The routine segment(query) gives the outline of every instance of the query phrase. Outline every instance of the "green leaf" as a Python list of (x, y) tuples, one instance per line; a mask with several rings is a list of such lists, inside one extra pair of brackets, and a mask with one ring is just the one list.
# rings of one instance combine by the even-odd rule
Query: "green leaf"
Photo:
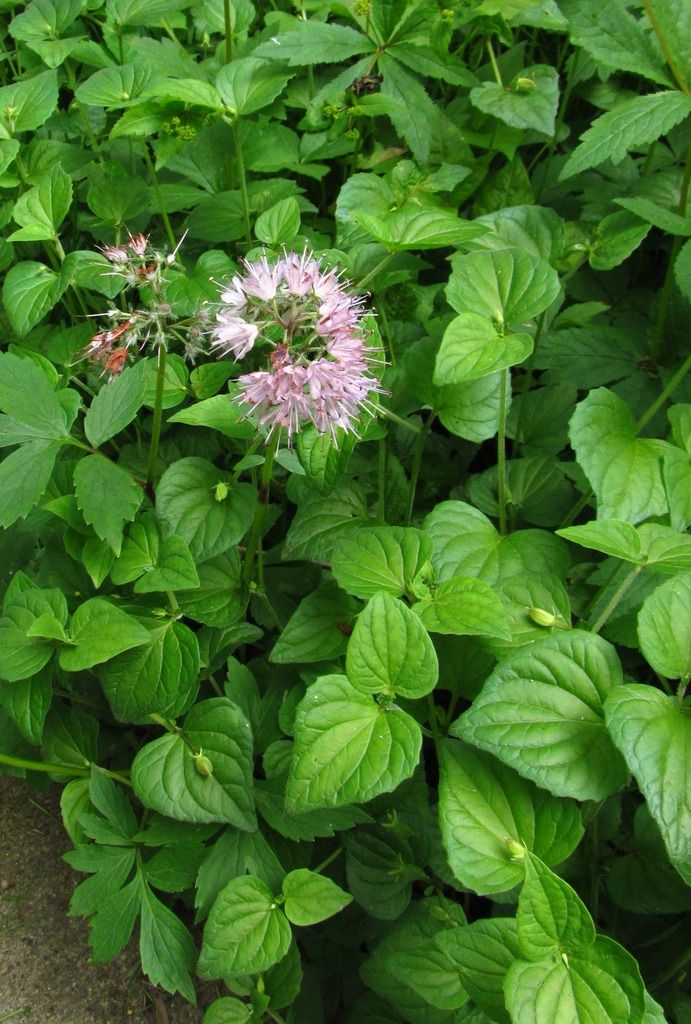
[(688, 53), (691, 42), (691, 14), (684, 0), (651, 0), (646, 9), (649, 19), (653, 21), (663, 41), (666, 59), (675, 77), (681, 84), (681, 88), (688, 94), (691, 87), (691, 58)]
[(121, 952), (129, 940), (141, 907), (140, 884), (138, 879), (134, 878), (128, 885), (104, 899), (99, 905), (96, 914), (91, 921), (89, 941), (92, 952), (91, 959), (96, 963), (105, 963)]
[(125, 523), (133, 520), (144, 498), (144, 490), (134, 480), (130, 473), (100, 454), (91, 454), (78, 461), (74, 471), (75, 492), (78, 506), (86, 522), (93, 527), (96, 534), (110, 545), (116, 555), (120, 554), (123, 538), (123, 530)]
[(313, 426), (309, 425), (306, 429), (301, 429), (297, 436), (296, 451), (310, 485), (322, 494), (327, 495), (332, 491), (346, 470), (357, 441), (355, 435), (339, 429), (336, 434), (337, 443), (327, 434), (319, 434)]
[(223, 978), (235, 974), (253, 974), (265, 971), (278, 962), (287, 954), (292, 938), (291, 928), (282, 909), (278, 905), (268, 886), (258, 877), (249, 875), (235, 878), (228, 883), (215, 900), (205, 926), (201, 953), (197, 972), (205, 979)]
[(556, 531), (558, 535), (581, 546), (599, 551), (611, 556), (643, 565), (640, 535), (637, 529), (626, 521), (611, 519), (602, 519), (593, 522)]
[(57, 230), (69, 210), (72, 199), (72, 186), (71, 179), (61, 167), (56, 164), (38, 185), (23, 193), (14, 205), (13, 216), (21, 228), (9, 236), (9, 241), (22, 241), (53, 240), (57, 238)]
[(510, 640), (511, 632), (507, 622), (505, 609), (498, 595), (483, 581), (471, 577), (457, 576), (432, 586), (430, 595), (413, 605), (413, 612), (417, 614), (426, 628), (432, 632), (457, 635), (478, 635)]
[(221, 997), (209, 1005), (205, 1013), (203, 1024), (249, 1024), (253, 1013), (252, 1007), (247, 1003), (231, 997)]
[[(52, 669), (32, 671), (30, 677), (17, 681), (11, 686), (0, 686), (0, 705), (12, 719), (22, 735), (31, 744), (37, 746), (41, 744), (45, 719), (51, 704), (53, 694)], [(0, 657), (0, 675), (4, 676), (2, 669), (5, 654), (2, 621), (0, 618), (0, 648), (3, 648), (3, 653)]]
[(353, 219), (373, 238), (392, 252), (402, 252), (420, 249), (430, 249), (461, 245), (482, 233), (483, 229), (473, 222), (465, 221), (459, 218), (452, 211), (442, 208), (423, 208), (411, 206), (388, 213), (384, 218), (363, 212), (353, 214)]
[[(272, 63), (252, 57), (238, 57), (221, 69), (216, 80), (216, 87), (226, 107), (234, 118), (245, 116), (256, 112), (274, 101), (280, 94), (293, 75), (277, 67)], [(260, 240), (269, 241), (258, 236)]]
[(628, 71), (662, 85), (670, 85), (670, 77), (660, 50), (644, 19), (638, 20), (622, 0), (610, 0), (605, 4), (592, 0), (562, 0), (560, 7), (569, 20), (569, 32), (572, 43), (584, 49), (596, 62), (616, 71)]
[(527, 251), (511, 249), (502, 249), (495, 251), (475, 253), (453, 257), (452, 262), (453, 271), (446, 289), (447, 300), (458, 313), (472, 313), (491, 321), (499, 330), (510, 324), (521, 324), (536, 317), (553, 303), (559, 294), (560, 287), (557, 273), (545, 260)]
[(260, 215), (255, 222), (254, 229), (255, 237), (260, 241), (274, 247), (290, 243), (300, 231), (300, 209), (295, 197), (289, 197), (280, 201)]
[(667, 233), (684, 237), (691, 235), (691, 219), (683, 216), (649, 199), (640, 197), (629, 197), (615, 200), (616, 205), (620, 206), (634, 214), (639, 218)]
[(366, 36), (350, 27), (337, 24), (329, 24), (316, 21), (306, 21), (296, 20), (291, 27), (291, 31), (279, 35), (259, 45), (253, 53), (257, 57), (286, 63), (290, 66), (299, 66), (324, 63), (339, 63), (357, 55), (373, 51), (374, 45)]
[(231, 438), (249, 438), (254, 436), (256, 429), (246, 418), (246, 412), (238, 402), (234, 402), (231, 395), (216, 395), (182, 410), (169, 417), (169, 422), (188, 424), (194, 426), (209, 427)]
[(249, 833), (230, 826), (220, 832), (208, 850), (198, 874), (195, 904), (200, 918), (206, 918), (216, 897), (230, 880), (247, 874), (256, 875), (272, 889), (278, 892), (285, 873), (276, 855), (260, 831)]
[(373, 596), (359, 615), (347, 648), (346, 669), (349, 680), (358, 691), (368, 694), (384, 693), (391, 698), (394, 694), (410, 698), (423, 697), (434, 689), (438, 679), (438, 665), (436, 653), (428, 634), (419, 618), (401, 601), (382, 590)]
[(187, 543), (179, 535), (173, 534), (161, 543), (153, 570), (145, 570), (144, 574), (134, 585), (134, 593), (150, 593), (164, 591), (177, 591), (194, 589), (200, 587), (200, 579)]
[(554, 133), (559, 96), (559, 81), (557, 71), (549, 65), (540, 64), (527, 67), (520, 72), (520, 76), (508, 88), (493, 82), (485, 82), (470, 90), (470, 101), (477, 109), (498, 119), (511, 127), (523, 130), (532, 130), (551, 137)]
[(7, 528), (18, 519), (26, 517), (34, 508), (46, 490), (52, 475), (56, 457), (60, 447), (59, 441), (35, 441), (23, 445), (14, 451), (0, 463), (0, 526)]
[(563, 168), (560, 176), (562, 180), (609, 160), (613, 163), (619, 163), (630, 150), (645, 151), (649, 144), (668, 132), (687, 117), (691, 111), (691, 98), (676, 90), (670, 90), (639, 96), (624, 101), (595, 120), (592, 125), (581, 137), (581, 143), (572, 152)]
[(6, 415), (0, 418), (0, 434), (4, 443), (13, 444), (25, 441), (60, 439), (68, 437), (70, 423), (53, 385), (40, 365), (29, 358), (22, 358), (9, 352), (0, 354), (0, 408)]
[(509, 1020), (504, 1001), (504, 979), (509, 966), (520, 956), (515, 918), (482, 918), (466, 926), (447, 929), (435, 936), (434, 944), (455, 966), (463, 980), (463, 985), (475, 1004), (486, 1013), (489, 1020), (509, 1024)]
[(627, 772), (605, 728), (603, 703), (610, 690), (622, 682), (622, 670), (614, 648), (598, 635), (574, 630), (553, 635), (519, 650), (500, 664), (489, 677), (472, 705), (451, 728), (452, 734), (494, 755), (524, 776), (557, 796), (599, 800), (619, 789), (626, 782)]
[(125, 428), (135, 417), (144, 401), (145, 393), (144, 373), (147, 365), (142, 361), (125, 368), (123, 371), (103, 386), (91, 403), (84, 420), (84, 429), (90, 444), (97, 448)]
[(353, 803), (363, 803), (382, 793), (391, 792), (405, 779), (411, 776), (418, 762), (421, 744), (420, 728), (412, 718), (395, 706), (381, 706), (372, 699), (356, 690), (343, 675), (323, 676), (311, 685), (296, 711), (294, 753), (286, 793), (286, 807), (290, 812), (322, 807), (335, 807)]
[(649, 686), (632, 684), (615, 687), (608, 697), (605, 706), (607, 726), (614, 742), (623, 755), (661, 832), (669, 857), (687, 884), (691, 884), (691, 774), (687, 754), (691, 740), (691, 720), (678, 701)]
[(182, 0), (107, 0), (106, 7), (108, 17), (118, 26), (151, 26), (162, 20), (168, 18), (178, 9), (184, 5)]
[(217, 484), (225, 482), (226, 475), (207, 460), (196, 457), (182, 458), (170, 466), (162, 476), (157, 488), (157, 512), (173, 531), (186, 541), (195, 560), (203, 561), (223, 552), (240, 541), (248, 529), (253, 518), (256, 495), (250, 484), (237, 484), (218, 501)]
[(598, 518), (624, 520), (635, 523), (648, 517), (665, 514), (666, 500), (661, 476), (659, 447), (654, 440), (637, 438), (634, 418), (628, 406), (615, 393), (603, 388), (592, 391), (577, 407), (571, 420), (569, 436), (578, 461), (593, 488), (598, 501)]
[(282, 892), (285, 899), (285, 914), (290, 922), (299, 926), (315, 924), (335, 915), (352, 901), (352, 897), (327, 877), (306, 869), (297, 869), (288, 873), (283, 881)]
[(31, 75), (28, 79), (0, 88), (0, 137), (7, 139), (16, 133), (34, 130), (44, 124), (56, 109), (58, 101), (58, 78), (55, 69)]
[(421, 877), (421, 873), (414, 865), (415, 856), (408, 840), (391, 829), (376, 826), (353, 830), (342, 837), (346, 853), (346, 875), (349, 888), (358, 904), (371, 916), (380, 920), (396, 920), (407, 907), (411, 899), (413, 882)]
[(91, 877), (81, 882), (73, 892), (69, 907), (69, 916), (90, 916), (96, 913), (105, 900), (124, 885), (131, 872), (136, 856), (135, 851), (132, 847), (112, 846), (98, 846), (94, 845), (80, 847), (64, 855), (64, 859), (76, 870), (92, 872)]
[[(195, 705), (185, 719), (184, 733), (170, 733), (143, 746), (132, 763), (131, 778), (135, 793), (145, 806), (177, 820), (199, 823), (214, 822), (227, 822), (241, 829), (251, 831), (256, 828), (252, 790), (252, 737), (249, 723), (238, 707), (225, 698), (211, 698)], [(199, 755), (207, 759), (210, 765), (200, 766)]]
[(66, 671), (76, 672), (103, 663), (123, 652), (147, 643), (149, 639), (149, 631), (135, 619), (110, 602), (100, 598), (93, 598), (79, 606), (72, 617), (70, 626), (72, 646), (60, 652), (60, 666)]
[(287, 533), (283, 551), (284, 557), (294, 559), (304, 558), (315, 561), (329, 561), (333, 550), (356, 527), (364, 525), (368, 518), (367, 505), (361, 492), (353, 485), (340, 485), (326, 498), (317, 493), (310, 493), (300, 504)]
[(691, 572), (678, 574), (654, 590), (644, 601), (638, 616), (638, 634), (641, 652), (649, 663), (658, 674), (670, 679), (688, 680), (691, 675), (691, 625), (688, 614), (689, 602), (691, 598)]
[(52, 309), (59, 299), (66, 285), (58, 274), (43, 264), (33, 261), (21, 261), (10, 268), (3, 282), (3, 303), (12, 328), (21, 336), (26, 334)]
[(528, 855), (525, 864), (525, 882), (520, 894), (516, 918), (518, 930), (519, 946), (524, 957), (532, 961), (538, 961), (554, 953), (591, 946), (595, 940), (595, 926), (586, 907), (573, 888), (555, 874), (534, 855)]
[(196, 588), (181, 593), (179, 598), (181, 606), (188, 617), (212, 627), (222, 627), (231, 625), (241, 618), (246, 606), (247, 596), (243, 591), (241, 580), (241, 563), (239, 554), (235, 548), (231, 549), (199, 565), (198, 569), (199, 583)]
[(75, 98), (82, 104), (107, 107), (111, 109), (127, 107), (136, 102), (145, 90), (153, 75), (153, 69), (140, 62), (128, 62), (115, 67), (108, 67), (100, 69), (80, 84), (75, 91)]
[(492, 757), (456, 741), (447, 741), (441, 749), (441, 774), (439, 792), (439, 813), (442, 836), (452, 871), (461, 884), (481, 894), (506, 892), (523, 881), (527, 851), (533, 852), (548, 864), (559, 864), (575, 849), (583, 834), (579, 809), (574, 801), (556, 798), (527, 781)]
[(458, 384), (478, 379), (524, 361), (533, 351), (533, 341), (529, 334), (521, 333), (499, 333), (497, 326), (485, 317), (472, 313), (464, 313), (453, 319), (445, 331), (436, 360), (433, 381), (438, 386)]
[(361, 528), (350, 537), (345, 538), (334, 548), (331, 569), (340, 587), (349, 593), (364, 599), (372, 598), (378, 591), (385, 591), (395, 597), (401, 597), (411, 594), (412, 582), (429, 560), (431, 553), (431, 541), (422, 531), (410, 527), (375, 526)]
[(603, 271), (612, 269), (618, 266), (636, 250), (649, 233), (651, 224), (625, 211), (619, 211), (606, 216), (598, 225), (595, 236), (589, 252), (589, 263), (593, 269)]
[(305, 663), (334, 659), (345, 653), (347, 644), (347, 635), (351, 630), (359, 606), (354, 600), (332, 584), (326, 584), (304, 598), (283, 629), (270, 655), (270, 661), (283, 664), (300, 662)]
[[(414, 158), (422, 166), (428, 161), (436, 129), (439, 124), (439, 112), (429, 95), (416, 76), (410, 73), (390, 52), (387, 46), (378, 56), (378, 66), (384, 78), (382, 85), (382, 96), (395, 104), (394, 109), (387, 112), (397, 132), (409, 148)], [(416, 61), (415, 70), (419, 67)]]
[(213, 111), (220, 111), (223, 107), (223, 102), (217, 89), (208, 82), (197, 78), (168, 78), (155, 81), (148, 85), (144, 94), (149, 97), (159, 97), (167, 101), (175, 101), (198, 106)]
[(170, 993), (180, 992), (190, 1003), (196, 1004), (195, 987), (191, 976), (196, 960), (196, 950), (192, 937), (179, 918), (152, 893), (143, 878), (140, 882), (141, 902), (141, 915), (139, 947), (142, 969), (154, 985), (159, 985)]
[(153, 713), (169, 718), (174, 718), (187, 711), (198, 691), (199, 653), (197, 637), (184, 623), (169, 621), (150, 631), (147, 643), (110, 659), (98, 672), (102, 686), (114, 716), (119, 722), (139, 722)]
[(69, 707), (63, 703), (56, 703), (51, 709), (46, 719), (43, 740), (43, 755), (47, 761), (56, 763), (82, 767), (87, 767), (95, 761), (98, 755), (98, 722), (93, 716)]

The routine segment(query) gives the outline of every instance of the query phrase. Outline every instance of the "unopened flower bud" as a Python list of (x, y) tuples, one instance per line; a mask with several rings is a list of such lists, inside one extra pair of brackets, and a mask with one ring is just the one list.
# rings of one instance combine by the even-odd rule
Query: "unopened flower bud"
[(218, 502), (224, 501), (227, 498), (229, 491), (228, 485), (224, 482), (221, 481), (216, 484), (214, 493), (215, 499)]
[(509, 837), (505, 837), (505, 843), (513, 861), (524, 860), (526, 855), (526, 848), (522, 843)]
[(515, 93), (524, 94), (528, 93), (536, 89), (536, 83), (533, 79), (525, 77), (518, 77), (513, 84), (513, 90)]
[(534, 607), (529, 607), (528, 613), (533, 622), (538, 625), (549, 628), (554, 626), (556, 621), (556, 616), (542, 608)]
[(192, 755), (194, 763), (195, 769), (200, 776), (209, 777), (213, 775), (213, 765), (210, 759), (200, 750)]

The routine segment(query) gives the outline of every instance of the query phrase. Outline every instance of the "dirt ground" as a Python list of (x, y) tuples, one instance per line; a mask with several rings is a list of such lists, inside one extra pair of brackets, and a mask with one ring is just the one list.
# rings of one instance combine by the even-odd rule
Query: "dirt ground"
[(47, 795), (14, 778), (0, 775), (0, 1024), (28, 1021), (32, 1024), (200, 1024), (204, 1013), (148, 984), (139, 971), (136, 945), (106, 966), (89, 965), (86, 921), (65, 916), (74, 885), (85, 876), (74, 873), (60, 858), (71, 845), (61, 825), (57, 789)]

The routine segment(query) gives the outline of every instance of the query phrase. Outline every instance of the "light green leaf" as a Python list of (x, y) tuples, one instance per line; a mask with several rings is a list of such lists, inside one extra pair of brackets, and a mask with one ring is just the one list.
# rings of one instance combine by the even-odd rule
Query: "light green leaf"
[(346, 670), (349, 680), (359, 692), (371, 694), (384, 693), (391, 698), (395, 694), (409, 698), (420, 698), (431, 692), (438, 681), (438, 665), (436, 653), (428, 634), (419, 618), (403, 602), (382, 590), (373, 596), (358, 617), (347, 647)]
[(64, 670), (76, 672), (103, 663), (123, 652), (147, 643), (149, 639), (149, 631), (135, 619), (105, 599), (93, 598), (79, 606), (72, 617), (70, 628), (72, 645), (60, 653), (60, 665)]
[(187, 457), (179, 460), (168, 468), (161, 478), (157, 488), (157, 512), (173, 531), (186, 541), (196, 561), (203, 561), (223, 552), (239, 542), (249, 528), (254, 512), (256, 493), (249, 484), (237, 484), (219, 496), (217, 485), (225, 483), (226, 474), (207, 460), (196, 457)]
[(96, 534), (110, 545), (117, 556), (121, 551), (124, 524), (133, 520), (144, 498), (144, 492), (129, 473), (101, 454), (93, 454), (85, 457), (78, 462), (74, 471), (75, 492), (78, 506), (88, 524), (92, 525)]
[(134, 593), (150, 593), (162, 591), (177, 591), (194, 589), (200, 586), (200, 579), (193, 559), (188, 546), (181, 536), (174, 534), (164, 539), (161, 544), (153, 567), (150, 571), (147, 567), (144, 574), (134, 585)]
[(481, 894), (506, 892), (523, 881), (527, 851), (533, 852), (548, 864), (558, 864), (573, 852), (583, 834), (579, 809), (574, 801), (556, 798), (526, 780), (494, 758), (456, 741), (447, 741), (441, 749), (441, 773), (439, 791), (439, 815), (443, 841), (452, 871), (462, 885)]
[(560, 287), (557, 273), (545, 260), (529, 252), (516, 249), (502, 249), (494, 251), (475, 253), (453, 257), (452, 262), (453, 271), (446, 289), (447, 298), (451, 306), (461, 314), (472, 313), (493, 323), (499, 331), (510, 324), (520, 324), (533, 319), (550, 306), (558, 296)]
[(226, 885), (215, 900), (204, 929), (203, 943), (197, 971), (203, 978), (214, 979), (236, 974), (254, 974), (265, 971), (278, 962), (287, 954), (292, 938), (290, 925), (267, 885), (258, 877), (248, 875), (235, 878)]
[(623, 263), (639, 246), (649, 233), (651, 224), (625, 211), (618, 211), (605, 217), (598, 226), (589, 253), (589, 263), (593, 269), (603, 271), (613, 269)]
[(413, 581), (431, 556), (431, 542), (423, 532), (411, 527), (373, 526), (359, 529), (353, 535), (342, 540), (333, 551), (331, 569), (340, 587), (357, 597), (368, 599), (380, 591), (385, 591), (395, 597), (410, 595)]
[[(448, 385), (435, 388), (433, 403), (441, 422), (452, 434), (478, 444), (493, 437), (497, 433), (501, 403), (501, 376), (496, 372), (471, 381), (466, 380), (456, 385)], [(511, 401), (510, 388), (510, 380), (506, 380), (507, 387), (506, 391), (507, 409)]]
[(473, 222), (465, 221), (459, 218), (450, 210), (442, 208), (421, 208), (417, 206), (411, 206), (388, 213), (383, 217), (363, 212), (353, 213), (353, 219), (373, 238), (392, 252), (401, 252), (422, 249), (444, 248), (450, 246), (459, 246), (483, 233), (484, 229)]
[(677, 574), (653, 591), (644, 601), (638, 616), (638, 634), (641, 651), (648, 662), (658, 674), (670, 679), (688, 680), (691, 675), (691, 624), (688, 613), (691, 599), (691, 572)]
[(607, 698), (605, 708), (607, 726), (614, 742), (623, 755), (661, 832), (669, 857), (687, 884), (691, 884), (691, 770), (687, 753), (691, 744), (691, 719), (675, 698), (664, 694), (650, 686), (631, 684), (616, 687)]
[(295, 811), (365, 802), (382, 793), (391, 792), (405, 779), (411, 776), (418, 762), (421, 744), (419, 725), (407, 714), (395, 706), (383, 706), (356, 690), (343, 675), (323, 676), (311, 685), (296, 711), (294, 755), (286, 792), (286, 809)]
[(336, 546), (356, 528), (365, 524), (368, 518), (367, 506), (363, 495), (353, 484), (338, 486), (329, 496), (325, 497), (315, 492), (308, 495), (300, 504), (286, 535), (283, 552), (284, 558), (329, 561)]
[(602, 638), (594, 634), (573, 630), (555, 634), (519, 650), (498, 665), (471, 706), (451, 728), (452, 734), (494, 755), (524, 776), (557, 796), (599, 800), (619, 789), (626, 782), (627, 772), (605, 729), (603, 703), (610, 690), (622, 682), (622, 669), (614, 648)]
[(221, 997), (209, 1005), (205, 1012), (203, 1024), (248, 1024), (253, 1014), (252, 1007), (247, 1003), (232, 997)]
[(144, 880), (140, 878), (141, 908), (140, 936), (139, 947), (142, 969), (154, 985), (159, 985), (170, 993), (180, 992), (190, 1003), (196, 1003), (195, 987), (191, 976), (196, 960), (196, 950), (192, 937), (178, 917), (153, 894)]
[(660, 451), (655, 441), (637, 437), (634, 418), (628, 406), (615, 393), (603, 388), (599, 388), (592, 391), (577, 407), (571, 420), (569, 436), (578, 461), (594, 490), (598, 501), (598, 518), (625, 520), (634, 523), (652, 516), (663, 515), (667, 509), (660, 468)]
[[(300, 230), (300, 209), (295, 197), (289, 197), (280, 201), (260, 215), (255, 222), (254, 229), (255, 237), (260, 241), (274, 247), (290, 243)], [(297, 436), (301, 437), (302, 433)]]
[(419, 615), (425, 627), (432, 632), (459, 635), (479, 635), (509, 640), (511, 636), (504, 608), (498, 596), (484, 581), (470, 577), (458, 576), (446, 580), (432, 587), (430, 596), (413, 605), (413, 612)]
[[(45, 719), (51, 704), (53, 693), (52, 668), (31, 672), (30, 677), (17, 681), (11, 686), (0, 686), (0, 705), (12, 719), (22, 735), (30, 744), (37, 746), (41, 744)], [(0, 618), (0, 648), (4, 652), (0, 656), (0, 667), (5, 657), (2, 620)], [(0, 675), (4, 676), (1, 666)]]
[(64, 597), (59, 590), (42, 590), (32, 586), (24, 592), (10, 596), (6, 595), (3, 618), (0, 618), (0, 677), (10, 682), (28, 679), (41, 670), (49, 661), (55, 648), (52, 637), (36, 635), (33, 628), (48, 618), (52, 618), (59, 634), (67, 618), (67, 609)]
[(58, 229), (68, 212), (72, 201), (72, 185), (70, 177), (59, 165), (55, 165), (42, 179), (40, 184), (24, 192), (14, 205), (13, 216), (21, 229), (12, 233), (9, 237), (9, 241), (33, 240), (53, 240), (57, 238)]
[(32, 75), (24, 80), (4, 87), (0, 89), (0, 137), (7, 139), (19, 132), (32, 131), (44, 124), (56, 109), (58, 101), (58, 78), (55, 69)]
[(223, 107), (223, 102), (218, 90), (208, 82), (195, 78), (168, 78), (161, 80), (155, 80), (148, 85), (144, 91), (145, 97), (158, 97), (167, 101), (175, 101), (198, 106), (214, 111), (220, 111)]
[(639, 218), (667, 233), (684, 237), (691, 235), (691, 218), (684, 217), (670, 209), (642, 196), (615, 199), (616, 206), (620, 206), (634, 214)]
[(482, 918), (466, 926), (447, 929), (435, 936), (434, 944), (455, 966), (463, 980), (464, 987), (475, 1004), (486, 1013), (489, 1020), (503, 1024), (509, 1024), (509, 1018), (505, 1008), (503, 984), (507, 970), (520, 955), (515, 918)]
[(0, 408), (6, 415), (0, 418), (0, 433), (3, 443), (14, 444), (26, 441), (59, 439), (69, 436), (69, 424), (58, 394), (43, 368), (30, 358), (22, 358), (10, 352), (0, 353)]
[[(280, 94), (293, 75), (279, 68), (274, 64), (252, 56), (236, 58), (230, 63), (221, 68), (216, 80), (216, 87), (226, 107), (234, 118), (252, 114), (273, 102)], [(257, 234), (257, 238), (267, 241)]]
[(476, 108), (514, 128), (535, 131), (548, 136), (554, 136), (559, 94), (559, 80), (557, 72), (552, 66), (542, 64), (528, 67), (522, 70), (519, 77), (508, 88), (493, 82), (485, 82), (470, 90), (470, 101)]
[(581, 137), (581, 141), (568, 158), (560, 176), (562, 180), (609, 160), (613, 163), (619, 163), (630, 150), (645, 151), (649, 144), (668, 132), (687, 117), (691, 111), (691, 98), (676, 90), (670, 90), (635, 97), (619, 104), (613, 109), (601, 115)]
[(274, 37), (258, 46), (254, 52), (256, 57), (287, 63), (290, 67), (324, 63), (339, 63), (359, 54), (367, 53), (374, 50), (374, 44), (363, 34), (348, 26), (311, 21), (296, 20), (290, 31)]
[(143, 746), (132, 763), (131, 776), (135, 793), (145, 806), (177, 820), (191, 822), (227, 822), (240, 829), (251, 831), (256, 828), (252, 790), (252, 736), (249, 723), (238, 707), (226, 698), (211, 698), (195, 705), (185, 719), (184, 734), (169, 733)]
[(129, 62), (118, 66), (99, 69), (76, 88), (74, 97), (82, 104), (107, 107), (111, 109), (127, 107), (136, 102), (143, 93), (153, 76), (153, 69), (142, 62)]
[(169, 417), (169, 422), (182, 423), (194, 426), (207, 427), (218, 431), (228, 437), (241, 439), (253, 437), (257, 431), (254, 425), (247, 420), (245, 409), (229, 395), (216, 395), (182, 410)]
[(84, 420), (84, 430), (89, 441), (94, 447), (98, 447), (121, 431), (133, 420), (143, 403), (145, 395), (145, 386), (144, 377), (146, 364), (142, 361), (127, 367), (109, 382), (104, 384), (91, 403)]
[(347, 635), (351, 630), (359, 606), (354, 600), (333, 584), (326, 584), (304, 598), (283, 629), (270, 655), (270, 661), (277, 663), (313, 662), (334, 659), (346, 652)]
[(3, 282), (3, 303), (12, 327), (21, 336), (27, 334), (53, 307), (59, 299), (66, 285), (58, 274), (43, 264), (33, 261), (21, 261), (10, 268)]
[(551, 871), (537, 856), (529, 854), (525, 862), (525, 881), (519, 898), (517, 920), (519, 946), (523, 956), (530, 961), (538, 961), (562, 950), (569, 951), (594, 944), (596, 934), (594, 924), (586, 907), (573, 888)]
[(646, 8), (649, 19), (653, 21), (664, 42), (665, 56), (669, 66), (673, 71), (676, 79), (681, 83), (681, 87), (688, 96), (691, 85), (691, 57), (689, 53), (691, 46), (691, 12), (685, 0), (650, 0)]
[(298, 926), (315, 924), (336, 914), (351, 902), (353, 897), (338, 886), (329, 878), (306, 869), (297, 869), (288, 873), (283, 881), (282, 892), (285, 899), (285, 912), (289, 921)]
[(596, 62), (616, 71), (628, 71), (662, 85), (670, 85), (670, 77), (661, 52), (653, 34), (648, 31), (645, 19), (637, 19), (622, 0), (609, 0), (604, 4), (594, 0), (561, 0), (560, 7), (569, 20), (569, 32), (572, 43), (584, 49)]
[(495, 323), (483, 316), (472, 313), (463, 313), (451, 321), (445, 332), (437, 355), (433, 380), (437, 386), (451, 385), (475, 380), (524, 361), (532, 353), (533, 341), (530, 335), (522, 333), (500, 333)]
[(336, 432), (337, 443), (327, 434), (319, 434), (311, 424), (297, 434), (296, 451), (310, 485), (322, 494), (327, 495), (332, 491), (346, 470), (357, 441), (355, 435), (340, 429)]
[(34, 441), (23, 445), (15, 450), (0, 463), (0, 526), (7, 528), (18, 519), (26, 517), (34, 508), (44, 493), (50, 481), (60, 444), (55, 441)]
[(243, 591), (241, 583), (241, 562), (237, 549), (232, 548), (215, 557), (198, 565), (199, 583), (197, 587), (181, 593), (178, 598), (186, 616), (213, 627), (222, 627), (232, 625), (241, 617), (246, 606), (247, 596)]
[(602, 519), (597, 521), (556, 531), (557, 535), (584, 547), (596, 550), (626, 561), (642, 564), (641, 560), (642, 556), (640, 536), (636, 528), (628, 522), (614, 519)]

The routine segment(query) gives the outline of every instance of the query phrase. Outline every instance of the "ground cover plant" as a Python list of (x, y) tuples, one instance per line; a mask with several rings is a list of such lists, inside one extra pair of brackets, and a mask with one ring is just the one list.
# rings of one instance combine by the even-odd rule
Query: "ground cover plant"
[(70, 864), (83, 875), (69, 912), (90, 918), (94, 962), (108, 961), (137, 933), (143, 970), (153, 982), (194, 1002), (196, 976), (217, 985), (204, 1024), (239, 1022), (684, 1024), (691, 1019), (689, 923), (691, 916), (691, 723), (686, 689), (691, 671), (691, 409), (689, 337), (691, 294), (691, 8), (682, 0), (449, 0), (305, 0), (301, 3), (207, 0), (3, 0), (0, 160), (4, 345), (0, 358), (0, 557), (4, 597), (0, 630), (0, 766), (36, 781), (60, 780)]

